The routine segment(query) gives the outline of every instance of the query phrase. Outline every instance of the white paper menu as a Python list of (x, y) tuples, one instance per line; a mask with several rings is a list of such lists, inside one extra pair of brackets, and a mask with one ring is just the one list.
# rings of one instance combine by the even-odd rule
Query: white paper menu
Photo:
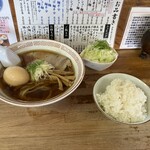
[(133, 7), (131, 10), (126, 27), (122, 40), (121, 44), (120, 45), (120, 49), (124, 49), (139, 48), (141, 47), (141, 40), (142, 36), (147, 29), (150, 29), (150, 7)]
[(123, 0), (15, 0), (14, 2), (16, 13), (19, 31), (20, 36), (20, 40), (32, 39), (37, 38), (41, 38), (50, 39), (62, 42), (72, 47), (78, 51), (78, 52), (82, 51), (85, 46), (90, 42), (97, 39), (103, 39), (107, 40), (109, 44), (113, 47), (115, 38), (118, 21), (123, 2)]
[(4, 46), (8, 46), (13, 43), (17, 42), (17, 40), (14, 26), (12, 17), (9, 4), (8, 0), (0, 0), (0, 45)]

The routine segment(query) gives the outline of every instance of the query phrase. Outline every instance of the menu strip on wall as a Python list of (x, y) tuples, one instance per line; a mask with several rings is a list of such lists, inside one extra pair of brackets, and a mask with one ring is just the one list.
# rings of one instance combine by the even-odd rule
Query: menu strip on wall
[(150, 29), (150, 7), (133, 7), (131, 10), (128, 20), (127, 24), (122, 40), (120, 47), (120, 49), (124, 49), (139, 48), (141, 47), (141, 39), (144, 33), (147, 29)]
[(20, 38), (20, 40), (23, 40), (36, 38), (53, 39), (64, 43), (70, 46), (75, 49), (80, 53), (88, 43), (93, 41), (97, 39), (103, 39), (107, 40), (109, 44), (113, 47), (115, 38), (118, 21), (123, 2), (123, 0), (76, 0), (78, 1), (72, 0), (15, 0), (14, 2), (16, 13)]
[(17, 40), (14, 26), (12, 17), (9, 4), (8, 0), (0, 0), (0, 45), (4, 46), (8, 46), (13, 43), (17, 42)]

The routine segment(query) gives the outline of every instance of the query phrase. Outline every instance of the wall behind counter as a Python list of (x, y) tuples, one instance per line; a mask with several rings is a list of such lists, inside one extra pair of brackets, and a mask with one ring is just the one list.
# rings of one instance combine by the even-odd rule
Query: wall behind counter
[[(123, 6), (121, 12), (119, 21), (117, 30), (116, 35), (115, 43), (114, 47), (117, 49), (119, 49), (119, 48), (123, 35), (126, 25), (126, 22), (127, 24), (129, 14), (132, 7), (141, 7), (145, 6), (146, 7), (150, 7), (150, 0), (124, 0)], [(16, 18), (15, 11), (13, 3), (13, 0), (9, 0), (10, 5), (11, 9), (14, 22), (15, 28), (17, 34), (17, 38), (19, 41), (19, 36), (17, 26), (17, 22)]]

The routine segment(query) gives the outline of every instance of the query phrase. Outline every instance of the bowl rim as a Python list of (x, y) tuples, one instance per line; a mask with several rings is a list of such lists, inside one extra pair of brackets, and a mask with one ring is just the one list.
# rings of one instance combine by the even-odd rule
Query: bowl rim
[[(93, 98), (96, 105), (99, 111), (103, 113), (101, 114), (105, 114), (103, 115), (107, 117), (105, 118), (108, 118), (113, 121), (117, 123), (131, 125), (138, 125), (148, 122), (150, 120), (150, 116), (147, 116), (145, 120), (144, 121), (136, 122), (129, 123), (125, 122), (122, 122), (112, 117), (106, 113), (105, 112), (101, 107), (98, 102), (97, 100), (96, 93), (97, 95), (96, 90), (96, 89), (99, 85), (99, 82), (104, 79), (106, 79), (110, 77), (112, 77), (111, 81), (112, 80), (117, 76), (120, 76), (121, 78), (124, 77), (129, 77), (129, 80), (134, 81), (130, 79), (133, 79), (140, 83), (144, 86), (150, 91), (150, 88), (145, 82), (138, 78), (132, 75), (125, 73), (109, 73), (111, 74), (107, 74), (99, 78), (94, 85), (93, 90)], [(133, 82), (135, 85), (137, 84)], [(145, 92), (143, 89), (142, 90)]]
[[(85, 73), (85, 67), (83, 61), (78, 53), (74, 49), (67, 45), (63, 43), (57, 41), (46, 39), (33, 39), (31, 40), (20, 41), (15, 43), (14, 43), (9, 46), (10, 50), (13, 46), (14, 47), (18, 45), (18, 49), (21, 44), (23, 45), (29, 42), (40, 41), (44, 41), (56, 43), (60, 44), (62, 47), (62, 45), (66, 47), (72, 51), (78, 59), (80, 63), (79, 62), (80, 66), (81, 70), (80, 70), (81, 72), (80, 73), (81, 75), (79, 79), (76, 83), (71, 89), (71, 87), (66, 91), (62, 94), (58, 96), (52, 97), (54, 98), (44, 100), (28, 102), (29, 101), (15, 100), (11, 100), (6, 97), (1, 97), (0, 95), (0, 100), (5, 102), (9, 104), (21, 107), (39, 107), (49, 105), (57, 102), (62, 100), (68, 96), (76, 90), (77, 88), (81, 83), (84, 77)], [(35, 46), (37, 45), (33, 45), (30, 47)]]

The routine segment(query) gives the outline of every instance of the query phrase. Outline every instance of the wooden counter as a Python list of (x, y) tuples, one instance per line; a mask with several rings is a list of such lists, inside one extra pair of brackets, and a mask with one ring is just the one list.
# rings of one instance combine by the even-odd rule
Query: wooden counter
[(119, 57), (117, 61), (113, 66), (106, 70), (101, 72), (94, 71), (90, 69), (86, 68), (86, 73), (83, 81), (77, 90), (71, 95), (67, 98), (60, 102), (45, 107), (37, 108), (22, 108), (14, 106), (0, 102), (0, 150), (146, 150), (150, 149), (150, 122), (145, 123), (141, 125), (127, 125), (114, 122), (108, 119), (99, 111), (94, 102), (92, 95), (93, 86), (97, 79), (106, 74), (111, 73), (117, 72), (127, 73), (135, 76), (141, 79), (150, 85), (150, 59), (143, 60), (138, 57), (140, 51), (132, 50), (119, 50)]

